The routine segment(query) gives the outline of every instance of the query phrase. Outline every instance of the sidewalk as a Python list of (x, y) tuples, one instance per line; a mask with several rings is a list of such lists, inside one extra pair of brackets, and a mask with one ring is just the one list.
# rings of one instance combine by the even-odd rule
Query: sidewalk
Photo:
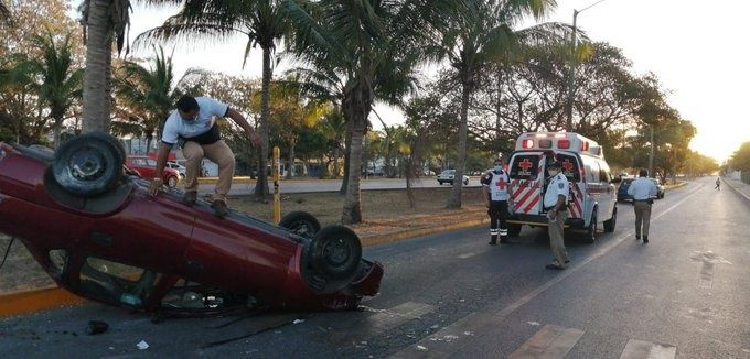
[(750, 202), (750, 184), (746, 184), (740, 181), (725, 177), (722, 177), (725, 184), (726, 184), (740, 195)]

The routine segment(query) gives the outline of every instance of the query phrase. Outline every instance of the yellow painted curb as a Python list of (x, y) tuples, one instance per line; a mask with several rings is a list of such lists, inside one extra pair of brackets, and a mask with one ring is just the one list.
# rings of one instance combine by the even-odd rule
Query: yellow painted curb
[(84, 303), (86, 300), (71, 293), (59, 287), (51, 288), (0, 295), (0, 317), (10, 316), (38, 312), (43, 310), (66, 305), (75, 305)]
[[(78, 305), (86, 302), (86, 299), (77, 296), (59, 287), (55, 287), (29, 291), (0, 295), (0, 317), (19, 315), (33, 313), (67, 305)], [(470, 220), (457, 222), (453, 224), (402, 231), (380, 236), (373, 236), (361, 238), (363, 248), (383, 244), (397, 242), (423, 236), (472, 227), (489, 224), (489, 218), (482, 218), (480, 219)]]

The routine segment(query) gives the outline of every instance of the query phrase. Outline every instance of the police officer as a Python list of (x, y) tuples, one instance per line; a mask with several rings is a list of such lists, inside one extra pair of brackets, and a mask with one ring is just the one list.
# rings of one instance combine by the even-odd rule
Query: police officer
[(498, 232), (497, 225), (498, 219), (500, 222), (500, 243), (506, 243), (508, 234), (506, 221), (508, 214), (508, 206), (510, 178), (503, 170), (502, 161), (498, 159), (494, 161), (493, 170), (483, 175), (481, 179), (482, 189), (485, 205), (491, 218), (491, 227), (490, 231), (491, 239), (489, 243), (493, 245), (496, 244)]
[(544, 208), (547, 213), (548, 221), (548, 232), (550, 239), (550, 247), (554, 257), (553, 262), (544, 267), (549, 270), (565, 270), (569, 259), (564, 240), (564, 225), (569, 216), (568, 209), (569, 184), (566, 176), (561, 171), (562, 164), (557, 161), (553, 161), (548, 166), (549, 181), (544, 196)]
[(639, 178), (632, 182), (628, 190), (628, 194), (633, 197), (635, 217), (635, 228), (636, 240), (640, 240), (643, 233), (643, 243), (648, 243), (651, 213), (653, 201), (657, 194), (657, 186), (648, 178), (648, 174), (646, 170), (641, 170), (639, 174)]

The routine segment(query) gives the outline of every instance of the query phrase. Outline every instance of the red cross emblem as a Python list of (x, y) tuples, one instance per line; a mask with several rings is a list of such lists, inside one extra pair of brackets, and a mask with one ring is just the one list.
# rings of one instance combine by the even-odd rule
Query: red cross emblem
[(574, 166), (570, 161), (571, 160), (565, 160), (563, 164), (563, 168), (564, 166), (566, 170), (566, 172), (571, 172)]
[(524, 172), (528, 172), (528, 169), (533, 166), (531, 162), (527, 159), (524, 159), (519, 165), (519, 167), (523, 169)]
[(502, 190), (504, 190), (506, 188), (507, 184), (504, 179), (504, 178), (501, 177), (495, 184)]

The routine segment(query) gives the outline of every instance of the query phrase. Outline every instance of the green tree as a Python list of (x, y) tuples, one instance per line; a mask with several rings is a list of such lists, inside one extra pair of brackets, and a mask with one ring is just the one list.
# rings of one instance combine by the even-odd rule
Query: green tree
[(741, 144), (740, 148), (731, 155), (729, 162), (730, 167), (734, 170), (745, 171), (750, 171), (750, 141)]
[[(435, 39), (430, 50), (438, 60), (447, 59), (451, 65), (458, 73), (458, 78), (461, 85), (461, 100), (460, 123), (458, 130), (458, 156), (455, 177), (460, 179), (464, 172), (468, 139), (468, 116), (471, 98), (477, 86), (477, 77), (481, 69), (497, 59), (501, 59), (504, 53), (510, 52), (518, 37), (513, 28), (523, 17), (531, 15), (539, 19), (556, 6), (554, 0), (526, 0), (512, 1), (470, 0), (465, 2), (467, 7), (464, 11), (454, 12), (447, 14), (448, 22), (438, 28), (440, 36)], [(448, 204), (448, 208), (461, 208), (462, 181), (454, 181), (453, 188)], [(544, 25), (528, 30), (529, 34), (546, 36), (551, 26)]]

